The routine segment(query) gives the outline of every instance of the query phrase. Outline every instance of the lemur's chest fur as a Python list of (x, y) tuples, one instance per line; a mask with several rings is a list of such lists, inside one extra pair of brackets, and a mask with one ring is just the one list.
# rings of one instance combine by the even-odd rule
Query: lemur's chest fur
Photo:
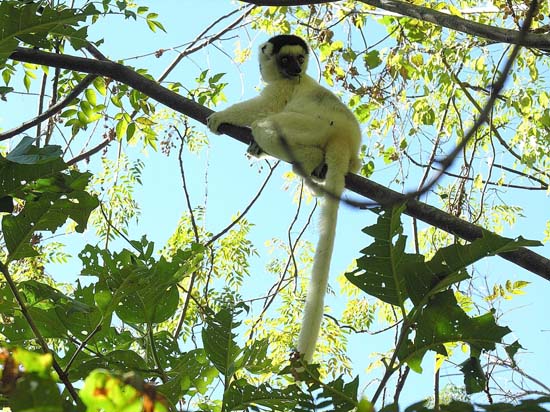
[[(303, 75), (298, 79), (282, 79), (268, 84), (264, 90), (263, 94), (271, 98), (270, 105), (273, 113), (285, 111), (295, 112), (299, 113), (304, 112), (310, 113), (316, 111), (316, 107), (324, 110), (328, 107), (334, 110), (339, 110), (343, 104), (331, 92), (325, 89), (307, 75)], [(277, 93), (273, 93), (274, 89)]]

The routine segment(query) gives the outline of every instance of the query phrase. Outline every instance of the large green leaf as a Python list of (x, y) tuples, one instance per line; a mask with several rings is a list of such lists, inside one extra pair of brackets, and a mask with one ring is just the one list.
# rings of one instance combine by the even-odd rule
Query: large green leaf
[(267, 355), (269, 344), (269, 339), (255, 340), (250, 346), (246, 346), (243, 350), (242, 359), (241, 358), (242, 367), (255, 374), (267, 373), (273, 370), (273, 364), (271, 360)]
[[(61, 156), (61, 150), (60, 146), (46, 146), (42, 148), (38, 148), (33, 145), (34, 139), (25, 136), (20, 142), (6, 157), (0, 155), (0, 196), (24, 193), (29, 183), (33, 182), (39, 179), (45, 179), (56, 175), (67, 167)], [(27, 197), (25, 196), (16, 196), (19, 197)]]
[(473, 356), (478, 356), (481, 350), (495, 350), (495, 344), (501, 342), (502, 337), (509, 333), (511, 329), (496, 325), (492, 312), (471, 319), (458, 304), (452, 290), (447, 290), (434, 295), (415, 317), (416, 325), (414, 340), (409, 340), (399, 348), (398, 355), (402, 361), (406, 361), (411, 368), (419, 373), (422, 371), (421, 362), (426, 351), (431, 350), (447, 356), (444, 343), (464, 342), (469, 345)]
[[(143, 358), (135, 352), (131, 350), (116, 350), (102, 353), (101, 356), (93, 356), (85, 352), (80, 352), (71, 366), (70, 371), (71, 379), (76, 380), (85, 378), (88, 374), (97, 369), (103, 369), (122, 373), (127, 372), (144, 370), (149, 367)], [(71, 351), (68, 355), (72, 355)]]
[(479, 359), (480, 358), (472, 356), (462, 363), (460, 365), (460, 369), (464, 376), (464, 381), (466, 393), (470, 394), (479, 392), (483, 391), (486, 387), (487, 382), (487, 378), (484, 373)]
[[(109, 326), (111, 322), (111, 317), (103, 315), (100, 310), (95, 304), (93, 294), (93, 285), (82, 288), (78, 282), (77, 286), (73, 294), (75, 299), (61, 302), (55, 306), (55, 310), (59, 318), (71, 333), (75, 337), (80, 340), (86, 340), (91, 344), (102, 338), (105, 333), (109, 331)], [(89, 336), (93, 331), (94, 337)]]
[(76, 230), (82, 233), (85, 229), (89, 215), (99, 204), (97, 199), (84, 191), (71, 188), (71, 184), (82, 177), (89, 180), (90, 174), (83, 174), (72, 170), (69, 175), (62, 175), (62, 185), (56, 186), (61, 189), (59, 193), (47, 192), (39, 195), (37, 199), (27, 201), (19, 214), (15, 216), (11, 215), (5, 216), (2, 222), (2, 227), (10, 260), (37, 255), (30, 242), (34, 233), (38, 231), (47, 231), (54, 232), (70, 218), (77, 223)]
[(52, 7), (46, 2), (26, 2), (5, 0), (0, 3), (0, 66), (16, 48), (20, 41), (39, 48), (50, 48), (50, 42), (47, 36), (52, 36), (68, 38), (74, 47), (78, 48), (85, 44), (87, 35), (85, 27), (79, 29), (75, 28), (88, 17), (99, 14), (93, 4), (88, 3), (85, 8), (81, 9), (62, 7)]
[(174, 314), (178, 306), (179, 300), (178, 283), (196, 269), (202, 257), (202, 249), (198, 247), (185, 251), (180, 250), (168, 262), (163, 256), (157, 261), (147, 256), (137, 255), (125, 249), (118, 253), (111, 253), (97, 247), (87, 245), (81, 253), (80, 257), (84, 265), (82, 274), (98, 276), (99, 281), (96, 287), (96, 299), (105, 316), (115, 310), (120, 319), (128, 323), (159, 323), (164, 321)]
[(406, 270), (413, 264), (423, 260), (422, 256), (405, 253), (406, 236), (402, 235), (402, 229), (400, 218), (403, 207), (381, 210), (376, 224), (363, 229), (363, 231), (375, 239), (373, 243), (360, 251), (363, 255), (357, 261), (358, 268), (354, 271), (346, 274), (346, 278), (353, 284), (367, 293), (393, 305), (402, 305), (408, 297), (405, 281)]
[[(63, 338), (68, 336), (67, 327), (58, 315), (57, 308), (62, 305), (69, 311), (88, 311), (88, 306), (74, 300), (53, 287), (35, 280), (31, 280), (18, 283), (18, 288), (27, 306), (28, 311), (42, 335), (47, 338)], [(0, 325), (0, 331), (8, 338), (11, 343), (20, 343), (34, 338), (34, 334), (24, 317), (19, 313), (14, 317), (13, 322), (5, 322)]]
[(359, 379), (357, 376), (353, 381), (347, 383), (340, 377), (322, 387), (322, 391), (316, 400), (318, 410), (319, 409), (330, 407), (330, 410), (345, 412), (355, 410), (358, 405), (357, 397), (358, 399)]
[(243, 350), (235, 342), (236, 334), (232, 331), (237, 328), (242, 323), (236, 319), (243, 311), (248, 309), (243, 305), (238, 305), (231, 308), (224, 308), (207, 320), (207, 325), (202, 331), (202, 337), (204, 348), (208, 357), (221, 374), (222, 373), (228, 381), (240, 367), (238, 359)]
[(138, 288), (134, 294), (124, 294), (121, 298), (120, 303), (116, 309), (116, 314), (124, 321), (130, 323), (160, 323), (172, 317), (179, 306), (179, 298), (178, 283), (191, 273), (195, 268), (196, 260), (191, 259), (194, 253), (180, 251), (169, 262), (163, 257), (146, 270), (138, 270), (131, 272), (137, 276)]
[(527, 246), (540, 246), (541, 242), (522, 239), (508, 239), (483, 230), (483, 237), (465, 245), (455, 244), (439, 249), (430, 261), (425, 262), (423, 255), (405, 253), (406, 237), (402, 235), (400, 217), (404, 207), (400, 206), (381, 211), (376, 224), (362, 230), (374, 238), (374, 242), (360, 252), (364, 255), (357, 259), (357, 270), (346, 274), (348, 280), (365, 292), (393, 305), (403, 305), (406, 299), (410, 298), (416, 306), (420, 304), (432, 295), (446, 289), (451, 285), (469, 277), (466, 267), (485, 257)]
[(171, 366), (169, 373), (168, 371), (169, 380), (156, 388), (175, 404), (185, 395), (205, 394), (208, 390), (209, 386), (218, 375), (218, 371), (209, 361), (203, 349), (197, 349), (179, 355), (179, 360), (176, 364)]
[(7, 215), (2, 220), (2, 229), (9, 254), (8, 259), (12, 260), (36, 255), (31, 239), (37, 231), (47, 231), (54, 232), (70, 218), (77, 223), (76, 231), (84, 232), (91, 211), (99, 205), (98, 200), (85, 191), (91, 176), (91, 173), (81, 173), (75, 170), (63, 171), (68, 167), (61, 158), (61, 152), (59, 146), (47, 146), (39, 148), (33, 144), (34, 140), (30, 138), (23, 138), (19, 144), (5, 157), (0, 156), (0, 197), (20, 198), (24, 205), (17, 215)]
[(541, 242), (528, 240), (522, 238), (514, 239), (502, 237), (487, 231), (483, 231), (483, 237), (479, 238), (468, 244), (455, 244), (439, 249), (430, 261), (414, 265), (406, 273), (406, 282), (410, 297), (415, 304), (429, 296), (445, 289), (452, 284), (468, 278), (466, 267), (485, 257), (514, 250), (526, 246), (541, 246)]
[(57, 385), (55, 381), (49, 377), (43, 377), (32, 373), (30, 374), (24, 374), (21, 378), (17, 379), (15, 390), (9, 395), (9, 405), (12, 411), (29, 412), (62, 412), (62, 398)]

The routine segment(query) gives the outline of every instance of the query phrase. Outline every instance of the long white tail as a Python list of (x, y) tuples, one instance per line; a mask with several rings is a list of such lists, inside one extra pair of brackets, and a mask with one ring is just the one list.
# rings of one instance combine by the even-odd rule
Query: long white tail
[(322, 321), (324, 308), (324, 299), (326, 292), (335, 237), (339, 204), (339, 200), (345, 186), (345, 175), (347, 171), (348, 162), (341, 159), (347, 157), (342, 153), (338, 153), (340, 159), (332, 159), (327, 155), (325, 159), (328, 167), (324, 188), (326, 192), (324, 196), (320, 219), (319, 239), (315, 253), (311, 277), (308, 288), (302, 324), (297, 347), (297, 351), (304, 356), (304, 360), (310, 362), (314, 352)]

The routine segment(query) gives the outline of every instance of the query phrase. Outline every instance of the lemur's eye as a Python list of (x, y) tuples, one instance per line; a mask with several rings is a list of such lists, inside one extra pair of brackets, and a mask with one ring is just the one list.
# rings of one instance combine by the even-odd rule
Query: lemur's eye
[(282, 56), (281, 61), (283, 64), (287, 64), (289, 60), (288, 57), (283, 57)]
[(303, 55), (299, 55), (298, 58), (298, 62), (301, 64), (303, 64), (305, 60), (305, 57)]

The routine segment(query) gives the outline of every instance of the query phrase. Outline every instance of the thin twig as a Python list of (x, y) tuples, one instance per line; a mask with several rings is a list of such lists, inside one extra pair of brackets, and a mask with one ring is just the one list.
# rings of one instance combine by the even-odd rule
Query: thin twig
[(0, 141), (6, 140), (23, 132), (39, 124), (45, 120), (55, 115), (68, 105), (81, 93), (90, 85), (97, 76), (98, 75), (89, 74), (71, 90), (71, 92), (66, 95), (66, 97), (50, 107), (45, 111), (40, 113), (39, 115), (15, 128), (2, 133), (0, 133)]
[(64, 370), (64, 373), (68, 374), (70, 368), (78, 355), (81, 351), (83, 351), (87, 344), (101, 329), (103, 321), (103, 316), (91, 333), (89, 333), (83, 341), (81, 341), (74, 353), (72, 355)]
[(180, 174), (182, 180), (182, 184), (184, 192), (186, 203), (190, 216), (192, 227), (194, 234), (195, 240), (198, 244), (200, 241), (200, 237), (197, 224), (195, 218), (193, 211), (193, 207), (191, 203), (190, 196), (187, 185), (185, 171), (183, 163), (183, 149), (185, 146), (185, 138), (189, 131), (189, 127), (187, 121), (185, 121), (184, 124), (185, 129), (184, 134), (180, 133), (179, 129), (173, 126), (173, 128), (176, 132), (180, 138), (180, 147), (178, 155)]
[[(159, 77), (157, 80), (159, 83), (163, 81), (182, 59), (191, 54), (207, 46), (225, 34), (236, 26), (249, 15), (256, 6), (251, 6), (249, 5), (232, 11), (216, 20), (202, 31), (191, 43), (185, 50), (180, 53)], [(199, 39), (203, 37), (208, 31), (221, 21), (237, 13), (246, 8), (249, 8), (233, 22), (206, 40), (195, 46)]]
[(87, 151), (76, 156), (68, 161), (67, 160), (67, 165), (72, 165), (77, 163), (82, 160), (87, 159), (104, 149), (107, 146), (115, 139), (115, 134), (111, 134), (100, 143), (91, 149)]
[[(260, 314), (254, 323), (251, 328), (250, 337), (252, 337), (254, 330), (261, 320), (268, 309), (274, 301), (275, 298), (283, 287), (283, 283), (286, 277), (291, 261), (291, 257), (294, 253), (295, 249), (290, 249), (290, 255), (280, 276), (278, 281), (271, 287), (264, 299), (265, 299), (264, 305)], [(293, 247), (295, 248), (298, 244), (299, 240), (305, 232), (306, 228), (311, 224), (311, 220), (317, 207), (317, 202), (312, 209), (305, 224), (297, 237)]]
[(395, 405), (398, 405), (401, 392), (408, 377), (409, 376), (410, 368), (407, 364), (404, 368), (404, 370), (400, 375), (397, 382), (394, 396), (393, 400)]
[[(47, 77), (48, 77), (47, 73), (44, 72), (42, 78), (41, 86), (39, 96), (38, 115), (39, 117), (41, 113), (43, 113), (44, 106), (44, 102), (46, 91)], [(36, 136), (36, 145), (39, 147), (41, 143), (40, 141), (41, 133), (41, 123), (37, 123)]]
[[(291, 252), (290, 255), (294, 268), (294, 276), (297, 280), (298, 274), (298, 266), (296, 260), (294, 251), (296, 246), (297, 246), (297, 242), (294, 243), (292, 237), (292, 231), (298, 219), (300, 212), (302, 203), (304, 187), (304, 181), (302, 180), (300, 187), (300, 191), (298, 195), (298, 204), (296, 208), (296, 212), (292, 221), (287, 231), (287, 237)], [(295, 285), (297, 286), (297, 281)]]
[[(180, 146), (178, 154), (178, 160), (186, 204), (191, 221), (192, 228), (194, 233), (195, 242), (199, 243), (201, 239), (199, 233), (197, 224), (195, 218), (186, 180), (185, 170), (183, 162), (183, 149), (185, 146), (185, 136), (187, 136), (189, 128), (186, 120), (184, 124), (185, 131), (182, 135), (177, 127), (173, 127), (180, 138)], [(191, 275), (188, 289), (182, 310), (175, 330), (173, 335), (176, 340), (180, 333), (184, 323), (192, 295), (195, 280), (198, 274), (196, 269)]]
[(205, 244), (206, 247), (210, 246), (214, 242), (224, 235), (242, 220), (259, 198), (265, 188), (270, 180), (275, 170), (280, 162), (278, 161), (272, 166), (270, 166), (270, 170), (267, 176), (256, 194), (248, 204), (241, 214), (238, 216), (228, 225), (218, 233), (208, 240)]

